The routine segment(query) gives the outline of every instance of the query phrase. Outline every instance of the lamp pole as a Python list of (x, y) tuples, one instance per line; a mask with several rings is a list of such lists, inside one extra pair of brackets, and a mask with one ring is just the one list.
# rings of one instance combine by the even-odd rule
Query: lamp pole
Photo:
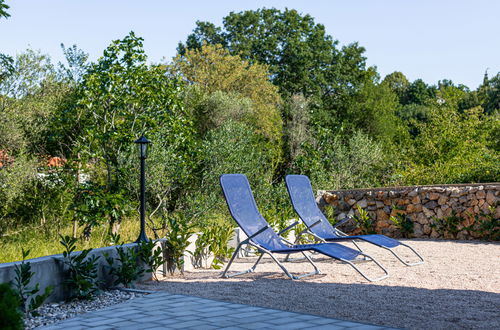
[(139, 139), (134, 142), (139, 146), (140, 166), (140, 233), (136, 243), (143, 242), (148, 242), (149, 240), (146, 235), (145, 228), (145, 214), (146, 210), (145, 199), (145, 160), (147, 156), (147, 148), (150, 141), (148, 140), (142, 135)]

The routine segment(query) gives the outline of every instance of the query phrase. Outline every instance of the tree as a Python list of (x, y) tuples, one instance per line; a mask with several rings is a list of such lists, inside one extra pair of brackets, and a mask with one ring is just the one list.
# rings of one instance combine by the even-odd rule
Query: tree
[[(207, 44), (198, 49), (186, 50), (184, 55), (178, 55), (174, 60), (171, 68), (173, 72), (181, 77), (189, 83), (196, 86), (207, 95), (218, 91), (236, 95), (249, 99), (253, 103), (254, 113), (250, 113), (246, 116), (251, 125), (257, 128), (258, 132), (275, 143), (280, 141), (281, 131), (281, 118), (278, 110), (281, 100), (276, 87), (268, 80), (269, 74), (265, 65), (249, 63), (238, 56), (233, 56), (226, 50), (219, 45), (211, 45)], [(208, 112), (198, 119), (204, 122), (216, 119), (213, 117), (218, 115), (214, 110), (207, 109)]]
[(500, 110), (500, 71), (497, 75), (490, 79), (485, 75), (485, 82), (479, 89), (480, 93), (484, 95), (485, 99), (484, 108), (486, 113), (491, 114), (495, 112)]
[(180, 77), (192, 86), (186, 93), (186, 108), (192, 111), (202, 139), (209, 130), (222, 126), (225, 121), (230, 120), (244, 123), (262, 137), (261, 141), (270, 152), (274, 169), (280, 163), (282, 150), (282, 120), (278, 109), (282, 101), (277, 88), (269, 80), (269, 73), (266, 66), (258, 63), (253, 64), (236, 56), (230, 55), (228, 51), (219, 45), (211, 45), (207, 44), (198, 49), (186, 50), (184, 54), (176, 57), (170, 67), (171, 72), (176, 76)]
[(202, 47), (203, 42), (220, 44), (229, 50), (231, 54), (240, 56), (244, 59), (269, 65), (272, 81), (280, 88), (280, 92), (284, 95), (302, 94), (306, 97), (313, 95), (319, 96), (323, 93), (335, 93), (338, 89), (346, 86), (346, 77), (349, 83), (354, 84), (351, 78), (359, 74), (359, 66), (363, 68), (365, 62), (358, 66), (360, 59), (358, 55), (364, 50), (356, 44), (350, 45), (339, 51), (336, 47), (338, 43), (326, 34), (324, 26), (320, 24), (316, 24), (310, 15), (301, 15), (295, 10), (286, 9), (282, 11), (274, 9), (261, 9), (237, 13), (231, 12), (223, 21), (224, 28), (217, 27), (211, 23), (197, 21), (195, 30), (189, 35), (185, 44), (179, 44), (178, 50), (180, 54), (184, 54), (187, 49), (198, 49)]
[(383, 85), (387, 85), (398, 97), (400, 103), (402, 102), (404, 97), (406, 94), (410, 84), (405, 75), (398, 71), (393, 72), (393, 73), (386, 75), (382, 82)]
[(368, 136), (377, 141), (381, 142), (386, 146), (393, 145), (395, 137), (402, 134), (400, 120), (396, 115), (399, 104), (396, 94), (385, 84), (377, 84), (373, 82), (367, 82), (353, 98), (352, 102), (347, 108), (344, 124), (344, 128), (353, 132), (360, 130), (364, 131)]
[[(96, 165), (102, 165), (106, 193), (120, 195), (134, 173), (130, 158), (135, 154), (133, 141), (142, 134), (152, 137), (162, 131), (177, 134), (169, 137), (182, 140), (186, 137), (181, 133), (192, 128), (190, 122), (184, 115), (180, 94), (183, 85), (167, 75), (163, 65), (147, 65), (142, 43), (143, 39), (131, 32), (123, 39), (114, 41), (105, 50), (103, 56), (96, 63), (92, 64), (83, 78), (81, 98), (79, 102), (81, 109), (80, 120), (85, 121), (85, 129), (80, 144), (83, 157), (93, 161), (100, 160)], [(188, 144), (182, 148), (190, 148)], [(97, 172), (94, 180), (99, 177)]]
[[(366, 68), (365, 50), (355, 42), (338, 49), (338, 42), (326, 33), (324, 26), (316, 23), (310, 15), (303, 15), (294, 10), (286, 9), (282, 11), (272, 8), (237, 13), (232, 12), (224, 18), (222, 28), (208, 22), (197, 22), (196, 27), (184, 44), (179, 44), (178, 52), (183, 55), (189, 50), (201, 48), (204, 43), (219, 43), (233, 55), (237, 55), (253, 63), (259, 63), (268, 65), (272, 82), (277, 85), (282, 96), (287, 101), (293, 95), (302, 95), (309, 100), (308, 104), (311, 114), (309, 123), (311, 133), (323, 129), (340, 131), (347, 119), (348, 105), (353, 103), (357, 94), (366, 82), (371, 80), (376, 73), (374, 68)], [(281, 115), (287, 122), (286, 113)]]
[(430, 100), (434, 98), (436, 94), (436, 88), (432, 86), (428, 86), (422, 79), (417, 79), (409, 85), (406, 93), (403, 99), (402, 104), (415, 104), (424, 105)]
[(2, 17), (6, 18), (10, 17), (10, 15), (7, 11), (7, 9), (11, 8), (9, 6), (5, 4), (5, 0), (0, 0), (0, 18)]

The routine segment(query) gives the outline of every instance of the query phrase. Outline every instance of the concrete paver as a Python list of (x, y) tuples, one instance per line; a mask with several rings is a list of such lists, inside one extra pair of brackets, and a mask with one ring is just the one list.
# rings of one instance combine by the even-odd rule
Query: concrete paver
[(306, 314), (224, 302), (190, 296), (176, 295), (165, 293), (153, 293), (136, 299), (93, 312), (89, 312), (76, 317), (40, 329), (50, 330), (61, 329), (178, 329), (188, 329), (192, 328), (209, 330), (214, 329), (304, 329), (308, 328), (321, 329), (371, 329), (390, 330), (387, 327), (335, 319)]

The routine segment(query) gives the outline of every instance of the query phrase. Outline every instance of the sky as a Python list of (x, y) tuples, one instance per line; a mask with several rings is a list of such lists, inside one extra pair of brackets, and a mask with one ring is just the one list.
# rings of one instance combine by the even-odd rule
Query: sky
[(295, 9), (302, 14), (310, 14), (316, 22), (324, 25), (327, 32), (343, 46), (356, 41), (366, 49), (367, 64), (376, 67), (382, 78), (391, 72), (402, 71), (410, 81), (420, 78), (432, 85), (443, 79), (450, 79), (456, 84), (463, 84), (475, 90), (482, 81), (486, 69), (491, 77), (500, 71), (500, 0), (309, 0), (305, 1), (241, 0), (187, 0), (181, 1), (159, 0), (7, 0), (9, 19), (0, 18), (0, 53), (15, 55), (29, 48), (49, 54), (55, 63), (64, 59), (60, 44), (64, 43), (67, 48), (74, 44), (89, 54), (91, 60), (96, 60), (112, 40), (121, 39), (131, 31), (144, 38), (144, 46), (150, 62), (157, 62), (174, 57), (178, 43), (185, 40), (195, 27), (196, 20), (209, 21), (221, 27), (223, 18), (232, 11), (237, 12), (262, 8)]

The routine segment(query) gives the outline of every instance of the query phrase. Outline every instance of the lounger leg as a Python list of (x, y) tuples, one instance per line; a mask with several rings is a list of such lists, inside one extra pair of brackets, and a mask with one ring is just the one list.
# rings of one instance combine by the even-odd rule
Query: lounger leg
[(400, 244), (401, 245), (406, 247), (412, 251), (420, 260), (420, 261), (414, 263), (410, 263), (405, 261), (392, 249), (384, 247), (384, 248), (388, 250), (399, 260), (404, 264), (407, 266), (413, 266), (418, 265), (424, 263), (424, 261), (423, 257), (419, 254), (410, 246), (406, 244), (399, 242)]
[(382, 276), (377, 278), (373, 278), (373, 279), (364, 274), (357, 266), (350, 261), (344, 259), (340, 259), (344, 262), (350, 265), (351, 266), (360, 274), (367, 280), (371, 282), (379, 281), (388, 277), (389, 275), (386, 269), (372, 257), (363, 253), (360, 253), (366, 258), (370, 259), (386, 274)]
[(258, 259), (252, 267), (247, 270), (233, 274), (229, 275), (226, 275), (235, 257), (242, 244), (246, 244), (248, 242), (243, 242), (239, 244), (226, 268), (221, 276), (222, 277), (227, 278), (236, 276), (248, 273), (253, 272), (262, 258), (264, 254), (262, 253), (259, 257)]
[(239, 243), (237, 247), (232, 256), (221, 277), (225, 277), (226, 278), (230, 276), (226, 276), (226, 274), (230, 267), (233, 261), (237, 255), (239, 250), (241, 247), (242, 243)]
[(317, 266), (310, 257), (305, 254), (305, 252), (301, 252), (304, 256), (314, 268), (314, 272), (313, 272), (306, 274), (298, 276), (296, 277), (300, 278), (312, 275), (320, 274), (321, 272)]

